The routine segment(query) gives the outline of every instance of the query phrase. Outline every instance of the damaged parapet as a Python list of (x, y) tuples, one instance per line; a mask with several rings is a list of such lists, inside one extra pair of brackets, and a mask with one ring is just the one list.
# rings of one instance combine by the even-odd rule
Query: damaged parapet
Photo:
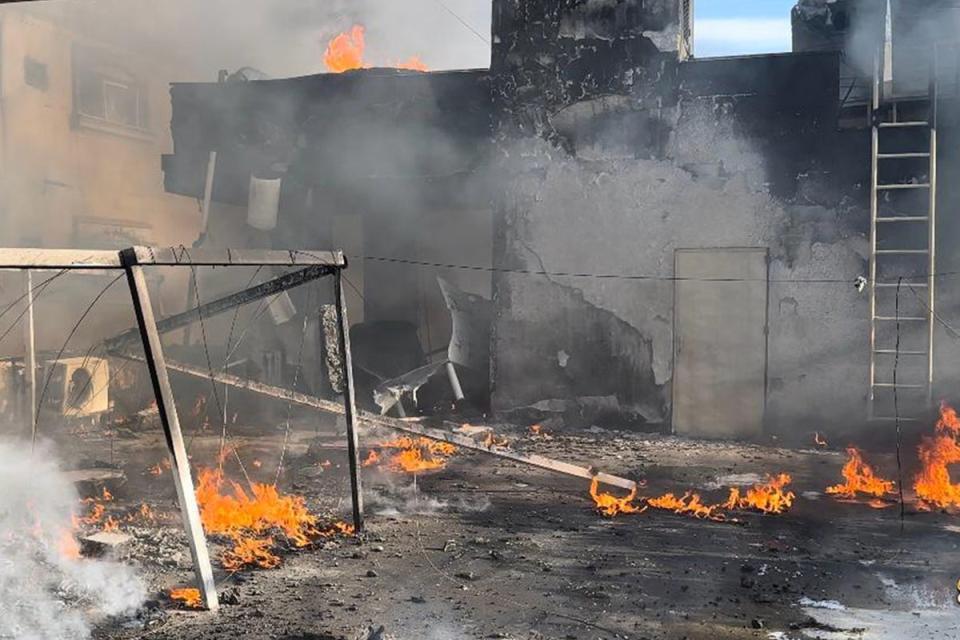
[(631, 93), (648, 90), (662, 74), (663, 65), (689, 54), (691, 32), (689, 3), (679, 1), (603, 0), (575, 3), (559, 3), (546, 0), (500, 0), (494, 4), (493, 28), (494, 34), (491, 70), (494, 98), (503, 108), (501, 124), (528, 133), (545, 133), (552, 128), (545, 115), (592, 96)]

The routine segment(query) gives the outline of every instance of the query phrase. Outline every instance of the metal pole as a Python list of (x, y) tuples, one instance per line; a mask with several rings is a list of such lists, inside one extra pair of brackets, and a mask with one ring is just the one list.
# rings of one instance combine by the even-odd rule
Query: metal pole
[(31, 436), (32, 447), (36, 444), (38, 421), (38, 415), (36, 381), (35, 323), (34, 318), (34, 303), (32, 285), (32, 273), (29, 269), (25, 271), (27, 310), (25, 329), (25, 381), (29, 388), (25, 396), (30, 404)]
[(347, 434), (347, 445), (350, 470), (354, 526), (357, 533), (363, 530), (363, 499), (360, 472), (359, 445), (356, 424), (357, 414), (349, 334), (349, 324), (347, 316), (346, 300), (342, 284), (342, 270), (337, 269), (334, 280), (340, 352), (344, 378), (344, 405)]
[[(212, 193), (217, 161), (217, 152), (212, 150), (209, 154), (205, 178), (204, 194), (202, 204), (200, 227), (200, 233), (194, 248), (198, 247), (205, 239), (208, 228), (209, 215), (212, 198)], [(196, 285), (195, 274), (191, 274), (188, 286), (186, 308), (189, 309), (193, 306), (196, 293), (195, 289)], [(189, 345), (191, 339), (192, 325), (187, 325), (184, 331), (182, 344)]]
[(127, 255), (122, 254), (135, 312), (142, 340), (145, 357), (156, 399), (160, 420), (164, 430), (172, 466), (172, 472), (196, 575), (207, 609), (217, 611), (219, 604), (207, 547), (180, 425), (150, 297), (142, 267)]

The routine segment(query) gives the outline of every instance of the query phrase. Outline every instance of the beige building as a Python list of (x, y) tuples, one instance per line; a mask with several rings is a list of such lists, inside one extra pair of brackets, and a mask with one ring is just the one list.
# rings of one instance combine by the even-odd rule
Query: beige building
[[(197, 236), (200, 217), (199, 205), (194, 199), (164, 193), (160, 157), (171, 150), (169, 82), (189, 74), (175, 56), (150, 40), (149, 29), (140, 34), (126, 21), (122, 24), (105, 11), (109, 3), (80, 7), (81, 3), (25, 3), (0, 9), (0, 246), (114, 248), (135, 244), (190, 245)], [(41, 349), (63, 342), (64, 328), (104, 284), (104, 276), (70, 276), (61, 279), (38, 305), (55, 298), (67, 313), (47, 314), (37, 320)], [(123, 326), (131, 321), (122, 281), (102, 302), (113, 312), (79, 331), (78, 342)], [(165, 301), (183, 303), (182, 282), (171, 283), (169, 276), (163, 289)], [(14, 282), (8, 277), (3, 279), (4, 299), (13, 297), (6, 284)], [(16, 351), (18, 345), (2, 345), (5, 352)], [(149, 15), (143, 15), (140, 24), (150, 25)]]

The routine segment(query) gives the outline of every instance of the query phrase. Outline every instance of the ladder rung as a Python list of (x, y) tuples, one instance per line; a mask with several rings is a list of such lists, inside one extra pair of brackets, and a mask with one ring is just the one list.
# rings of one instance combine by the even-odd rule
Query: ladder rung
[[(925, 288), (930, 285), (927, 283), (921, 283), (903, 282), (902, 287)], [(877, 288), (896, 288), (901, 285), (894, 283), (876, 283), (874, 286)]]
[(889, 216), (887, 217), (878, 217), (875, 221), (879, 223), (894, 222), (924, 222), (929, 221), (929, 216)]
[(880, 191), (889, 190), (899, 190), (922, 189), (930, 189), (930, 183), (904, 183), (902, 184), (878, 184), (876, 188)]
[(905, 121), (903, 122), (882, 122), (878, 124), (878, 128), (896, 128), (919, 127), (929, 127), (929, 122), (925, 121)]
[(925, 249), (880, 249), (876, 250), (876, 255), (920, 255), (927, 254), (930, 252)]
[(930, 158), (930, 152), (906, 152), (904, 153), (880, 153), (877, 155), (878, 159), (898, 159), (921, 158)]
[(895, 385), (892, 383), (878, 383), (874, 382), (872, 386), (880, 388), (886, 388), (909, 389), (926, 389), (928, 385), (906, 384), (899, 383)]
[(926, 317), (915, 317), (903, 316), (899, 317), (891, 316), (875, 316), (873, 320), (880, 321), (904, 321), (908, 322), (915, 321), (921, 321), (925, 322), (929, 319)]
[(889, 355), (912, 356), (926, 356), (929, 354), (925, 351), (908, 351), (892, 349), (878, 349), (873, 351), (876, 354)]

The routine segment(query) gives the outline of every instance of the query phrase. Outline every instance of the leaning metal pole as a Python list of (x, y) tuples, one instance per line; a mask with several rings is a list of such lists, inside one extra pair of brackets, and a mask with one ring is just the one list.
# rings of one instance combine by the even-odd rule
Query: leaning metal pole
[(215, 612), (219, 605), (213, 574), (183, 438), (158, 330), (144, 273), (133, 251), (126, 250), (121, 253), (121, 261), (126, 273), (143, 346), (146, 361), (157, 402), (159, 417), (163, 427), (170, 456), (173, 476), (196, 575), (206, 608)]
[(355, 399), (355, 392), (346, 303), (342, 282), (342, 270), (337, 268), (334, 278), (339, 344), (344, 384), (343, 394), (344, 402), (344, 414), (347, 432), (347, 446), (350, 471), (354, 527), (358, 534), (363, 528), (363, 502), (360, 472), (359, 445), (356, 423), (358, 417)]

